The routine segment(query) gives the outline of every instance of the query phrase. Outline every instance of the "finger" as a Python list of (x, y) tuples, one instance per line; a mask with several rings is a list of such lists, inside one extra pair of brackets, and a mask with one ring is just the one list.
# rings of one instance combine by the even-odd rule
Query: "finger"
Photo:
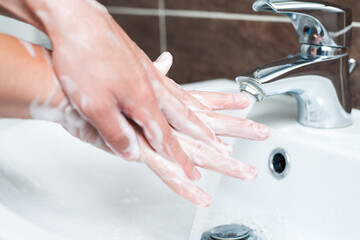
[(205, 124), (183, 103), (175, 97), (160, 83), (156, 81), (152, 82), (158, 102), (159, 107), (169, 123), (171, 124), (173, 128), (194, 138), (204, 142), (214, 147), (219, 151), (227, 154), (231, 154), (233, 148), (225, 144), (219, 139), (218, 139), (213, 131)]
[(173, 80), (165, 76), (161, 76), (161, 79), (163, 83), (169, 90), (175, 96), (187, 105), (189, 108), (199, 110), (211, 110), (211, 108), (205, 104), (204, 104), (197, 99), (193, 96), (187, 91), (186, 91), (179, 85)]
[(78, 138), (82, 141), (90, 144), (96, 147), (109, 153), (114, 154), (114, 151), (109, 148), (108, 144), (106, 144), (104, 140), (94, 126), (87, 122), (85, 126), (76, 130), (75, 132), (70, 130), (66, 128), (67, 125), (65, 124), (64, 128), (68, 130), (73, 136)]
[[(200, 179), (201, 175), (189, 158), (181, 148), (168, 123), (158, 108), (156, 101), (154, 97), (154, 92), (150, 90), (152, 86), (145, 86), (146, 91), (148, 92), (138, 93), (138, 95), (143, 96), (130, 106), (120, 106), (130, 118), (134, 120), (143, 130), (147, 140), (154, 149), (163, 156), (170, 160), (178, 163), (184, 170), (187, 176), (191, 179)], [(133, 53), (137, 58), (139, 62), (143, 67), (148, 79), (159, 79), (158, 75), (154, 74), (156, 69), (153, 64), (143, 51), (138, 47), (119, 26), (114, 26), (116, 32), (122, 36), (125, 42), (130, 48)], [(138, 107), (142, 105), (142, 109)], [(149, 119), (151, 115), (152, 119)]]
[(194, 179), (200, 179), (201, 176), (193, 163), (182, 149), (172, 131), (173, 131), (169, 125), (163, 114), (158, 107), (152, 88), (150, 86), (147, 88), (139, 88), (136, 96), (132, 96), (133, 102), (131, 104), (121, 105), (124, 101), (119, 101), (119, 106), (129, 118), (133, 119), (142, 129), (146, 139), (152, 147), (157, 152), (164, 157), (174, 162), (177, 162), (184, 170), (189, 178)]
[(114, 153), (105, 142), (104, 140), (94, 126), (87, 121), (69, 104), (67, 100), (64, 99), (65, 105), (62, 103), (54, 109), (61, 109), (62, 120), (58, 121), (69, 133), (78, 138), (82, 141), (91, 144), (96, 147), (106, 151), (110, 153)]
[(204, 207), (208, 207), (211, 202), (211, 197), (202, 190), (192, 181), (187, 178), (183, 171), (180, 167), (173, 163), (168, 161), (161, 156), (154, 152), (148, 147), (146, 147), (146, 143), (141, 140), (142, 156), (142, 160), (154, 173), (160, 177), (160, 179), (176, 193), (188, 200), (199, 206)]
[(140, 151), (137, 139), (135, 132), (133, 128), (122, 114), (116, 105), (114, 101), (107, 101), (107, 105), (98, 104), (94, 104), (86, 108), (85, 116), (91, 119), (91, 124), (93, 124), (100, 134), (109, 148), (116, 154), (118, 154), (128, 160), (137, 160), (140, 156)]
[(257, 169), (254, 167), (231, 157), (222, 154), (218, 152), (212, 148), (201, 142), (179, 133), (177, 133), (178, 138), (184, 150), (190, 155), (197, 166), (223, 174), (237, 178), (247, 181), (254, 180), (257, 176)]
[[(162, 85), (162, 82), (157, 81), (153, 81), (153, 87), (156, 91), (157, 96), (160, 108), (171, 125), (176, 129), (194, 138), (205, 142), (216, 148), (218, 151), (223, 152), (230, 155), (232, 151), (232, 147), (224, 143), (218, 138), (215, 135), (212, 130), (201, 121), (197, 117), (189, 108), (172, 94), (166, 87)], [(154, 65), (158, 70), (164, 74), (166, 74), (172, 63), (172, 57), (170, 53), (164, 52), (154, 63)]]
[[(168, 88), (169, 91), (175, 96), (187, 105), (187, 106), (198, 109), (209, 110), (209, 108), (200, 102), (186, 91), (181, 88), (176, 82), (169, 78), (165, 76), (169, 70), (172, 64), (173, 60), (173, 59), (172, 55), (168, 52), (164, 52), (153, 64), (154, 65), (148, 64), (151, 66), (149, 67), (154, 67), (157, 72), (159, 73), (157, 79), (160, 79), (164, 86)], [(141, 51), (140, 54), (144, 60), (147, 64), (151, 62), (148, 57), (145, 53)]]
[(159, 70), (161, 74), (166, 75), (171, 67), (173, 62), (173, 58), (171, 54), (168, 52), (163, 52), (159, 57), (154, 63), (154, 66)]
[(270, 135), (271, 131), (268, 127), (262, 124), (249, 120), (231, 116), (225, 115), (210, 111), (197, 111), (196, 114), (201, 120), (214, 130), (217, 135), (228, 136), (238, 138), (250, 139), (255, 140), (263, 140), (267, 139)]
[(191, 95), (195, 97), (198, 100), (209, 107), (214, 110), (228, 110), (243, 109), (247, 107), (248, 107), (250, 101), (248, 97), (244, 94), (236, 93), (226, 93), (208, 92), (194, 91), (190, 91)]
[(106, 144), (104, 140), (94, 126), (89, 123), (87, 123), (84, 127), (76, 129), (75, 132), (73, 128), (67, 128), (68, 124), (63, 125), (64, 128), (71, 134), (82, 141), (90, 144), (96, 147), (109, 153), (114, 154), (114, 151)]

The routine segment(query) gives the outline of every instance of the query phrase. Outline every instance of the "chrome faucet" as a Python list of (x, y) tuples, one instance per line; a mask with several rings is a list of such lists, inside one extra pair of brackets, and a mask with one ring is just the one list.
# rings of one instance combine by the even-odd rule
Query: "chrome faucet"
[(348, 50), (351, 44), (352, 13), (351, 9), (331, 3), (321, 1), (297, 0), (293, 1), (277, 0), (258, 0), (252, 5), (255, 12), (273, 12), (285, 15), (289, 17), (299, 37), (300, 51), (298, 55), (290, 56), (264, 65), (244, 75), (236, 78), (241, 91), (245, 91), (256, 97), (259, 102), (265, 97), (282, 94), (290, 94), (296, 98), (298, 105), (298, 121), (305, 126), (319, 128), (339, 128), (348, 126), (352, 124), (351, 115), (351, 105), (349, 76), (356, 66), (356, 61), (349, 58)]

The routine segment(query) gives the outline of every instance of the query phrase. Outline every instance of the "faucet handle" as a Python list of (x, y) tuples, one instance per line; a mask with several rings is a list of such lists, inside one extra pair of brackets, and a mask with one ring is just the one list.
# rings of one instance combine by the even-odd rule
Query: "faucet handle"
[(285, 15), (289, 17), (299, 37), (299, 43), (304, 44), (342, 48), (351, 47), (351, 42), (352, 14), (352, 9), (332, 3), (316, 0), (297, 0), (293, 1), (279, 0), (258, 0), (254, 2), (253, 7), (254, 11), (259, 12), (273, 12)]

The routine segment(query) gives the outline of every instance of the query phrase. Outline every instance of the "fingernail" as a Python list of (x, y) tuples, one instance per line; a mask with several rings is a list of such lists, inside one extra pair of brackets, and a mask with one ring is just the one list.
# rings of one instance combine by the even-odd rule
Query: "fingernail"
[(163, 52), (159, 57), (154, 63), (154, 65), (162, 74), (166, 75), (168, 72), (172, 64), (173, 60), (172, 55), (168, 52)]
[(161, 63), (160, 64), (171, 61), (172, 63), (172, 55), (168, 52), (163, 52), (158, 58), (156, 61), (157, 62)]
[(256, 123), (255, 125), (254, 123), (254, 128), (256, 133), (260, 138), (265, 139), (269, 137), (270, 135), (270, 128), (265, 125)]
[(255, 179), (256, 179), (256, 178), (258, 174), (257, 168), (253, 166), (249, 166), (245, 172), (246, 172), (245, 177), (244, 175), (244, 180), (247, 181), (251, 181)]
[(131, 142), (129, 139), (129, 146), (124, 150), (120, 152), (120, 155), (126, 160), (131, 161), (135, 161), (139, 159), (140, 157), (140, 148), (138, 144), (136, 137), (134, 140), (133, 138)]
[(205, 193), (201, 193), (201, 195), (196, 199), (195, 204), (201, 207), (209, 207), (211, 203), (212, 200), (210, 196)]
[(130, 161), (136, 161), (140, 158), (140, 154), (136, 153), (137, 152), (133, 152), (125, 151), (127, 152), (122, 152), (121, 155), (125, 160)]

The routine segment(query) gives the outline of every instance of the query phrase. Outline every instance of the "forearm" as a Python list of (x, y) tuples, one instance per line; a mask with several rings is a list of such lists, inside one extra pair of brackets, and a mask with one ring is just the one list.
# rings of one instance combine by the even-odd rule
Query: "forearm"
[(27, 43), (10, 36), (0, 34), (0, 118), (12, 118), (35, 119), (45, 120), (55, 122), (60, 124), (69, 132), (76, 137), (82, 140), (109, 152), (111, 152), (99, 135), (95, 128), (78, 114), (66, 97), (55, 76), (50, 59), (49, 52), (41, 47)]
[(0, 117), (5, 118), (30, 118), (29, 105), (36, 100), (43, 103), (49, 95), (49, 93), (55, 89), (56, 93), (53, 102), (54, 106), (65, 97), (63, 93), (59, 87), (56, 88), (56, 83), (52, 68), (50, 67), (46, 57), (47, 52), (43, 48), (30, 44), (9, 36), (4, 35), (0, 35)]

